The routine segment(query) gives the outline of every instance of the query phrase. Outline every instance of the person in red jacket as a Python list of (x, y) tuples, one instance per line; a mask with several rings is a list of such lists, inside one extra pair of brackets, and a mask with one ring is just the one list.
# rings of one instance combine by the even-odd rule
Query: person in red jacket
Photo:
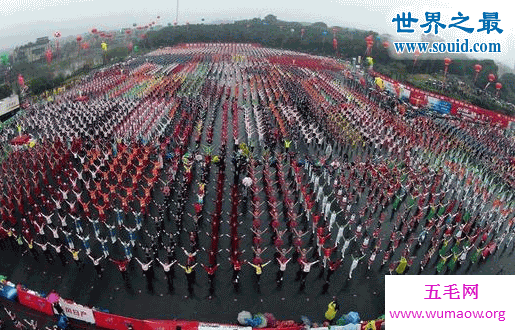
[(110, 261), (114, 263), (118, 268), (123, 278), (126, 283), (129, 281), (127, 269), (127, 266), (130, 261), (129, 259), (120, 260), (117, 260), (110, 258)]

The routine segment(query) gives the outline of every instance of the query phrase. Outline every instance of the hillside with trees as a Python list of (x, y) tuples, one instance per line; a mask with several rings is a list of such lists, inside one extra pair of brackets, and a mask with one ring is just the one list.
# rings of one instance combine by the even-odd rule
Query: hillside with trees
[[(493, 60), (480, 60), (449, 57), (454, 61), (449, 65), (445, 84), (443, 84), (444, 61), (424, 59), (418, 60), (395, 60), (390, 57), (388, 50), (389, 36), (380, 35), (375, 32), (335, 26), (328, 26), (325, 22), (306, 23), (282, 21), (273, 15), (268, 15), (262, 19), (257, 18), (224, 24), (188, 24), (175, 26), (171, 24), (158, 29), (152, 27), (141, 30), (134, 28), (132, 33), (124, 35), (124, 31), (119, 31), (113, 40), (108, 41), (108, 50), (104, 55), (99, 45), (103, 40), (96, 35), (86, 34), (83, 40), (92, 46), (81, 54), (74, 42), (63, 45), (61, 52), (61, 62), (51, 66), (44, 63), (31, 65), (21, 64), (13, 67), (13, 72), (25, 74), (32, 92), (37, 95), (46, 89), (53, 88), (65, 78), (81, 72), (86, 72), (99, 64), (122, 60), (128, 56), (140, 54), (160, 47), (171, 46), (183, 43), (208, 42), (217, 42), (258, 43), (265, 47), (287, 49), (317, 55), (329, 56), (351, 61), (355, 58), (365, 58), (367, 47), (365, 40), (366, 36), (372, 36), (374, 43), (371, 50), (371, 56), (374, 60), (374, 70), (414, 86), (470, 102), (478, 106), (508, 114), (514, 114), (515, 92), (515, 75), (509, 71), (498, 78), (499, 68)], [(489, 74), (494, 74), (497, 80), (486, 89)], [(475, 64), (480, 64), (483, 68), (476, 77)], [(495, 82), (502, 83), (501, 91), (495, 91)], [(337, 51), (333, 47), (333, 33), (338, 43)], [(64, 64), (69, 68), (65, 73), (58, 66)], [(129, 43), (134, 45), (134, 49), (128, 47)]]

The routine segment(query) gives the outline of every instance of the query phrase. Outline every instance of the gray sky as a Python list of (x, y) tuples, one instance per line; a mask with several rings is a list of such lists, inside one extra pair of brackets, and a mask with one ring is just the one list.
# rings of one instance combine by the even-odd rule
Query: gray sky
[[(270, 13), (276, 15), (280, 20), (310, 22), (324, 21), (329, 25), (353, 27), (391, 34), (394, 40), (405, 40), (418, 41), (426, 29), (419, 26), (426, 23), (425, 12), (440, 12), (440, 22), (447, 25), (455, 23), (451, 18), (457, 16), (459, 11), (470, 19), (462, 25), (478, 29), (482, 27), (483, 12), (498, 12), (500, 21), (497, 26), (504, 30), (502, 34), (481, 32), (466, 33), (456, 28), (440, 29), (438, 35), (448, 41), (463, 40), (468, 37), (470, 43), (477, 42), (499, 42), (501, 46), (501, 54), (483, 54), (478, 57), (489, 58), (502, 62), (513, 68), (515, 61), (515, 21), (510, 19), (509, 11), (505, 1), (487, 2), (475, 0), (444, 1), (440, 0), (418, 2), (411, 0), (321, 0), (313, 1), (267, 0), (246, 1), (224, 0), (215, 1), (201, 0), (179, 0), (179, 24), (200, 22), (203, 17), (208, 22), (216, 20), (233, 20), (263, 17)], [(164, 25), (175, 20), (176, 10), (176, 1), (129, 0), (125, 1), (95, 0), (0, 0), (0, 50), (23, 44), (42, 36), (52, 36), (58, 29), (64, 36), (81, 34), (93, 28), (102, 29), (128, 27), (135, 23), (144, 24), (154, 20), (160, 15), (160, 23)], [(420, 20), (411, 27), (416, 31), (411, 34), (397, 33), (396, 25), (391, 19), (404, 12), (411, 12), (412, 16)]]

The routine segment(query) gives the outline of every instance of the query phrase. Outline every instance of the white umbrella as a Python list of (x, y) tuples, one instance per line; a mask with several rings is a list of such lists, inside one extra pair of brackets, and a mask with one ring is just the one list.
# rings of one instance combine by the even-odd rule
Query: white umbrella
[(250, 312), (246, 311), (242, 311), (238, 314), (237, 321), (242, 325), (246, 325), (247, 323), (246, 319), (252, 319), (252, 316)]

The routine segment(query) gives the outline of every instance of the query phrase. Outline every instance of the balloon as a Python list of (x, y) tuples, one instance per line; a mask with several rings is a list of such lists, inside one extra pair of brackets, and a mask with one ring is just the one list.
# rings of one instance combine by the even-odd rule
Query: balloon
[(138, 52), (139, 48), (137, 45), (135, 46), (134, 47), (134, 52)]
[(131, 30), (127, 30), (124, 32), (128, 35), (129, 35), (133, 32)]
[(186, 25), (189, 26), (189, 22), (187, 20)]
[(389, 42), (385, 41), (383, 42), (383, 46), (386, 50), (389, 46)]
[(200, 20), (203, 22), (206, 20), (203, 18)]
[(81, 37), (80, 35), (76, 37), (77, 42), (79, 42), (79, 44), (82, 40), (82, 35)]
[(173, 25), (174, 23), (174, 26), (177, 26), (178, 22), (177, 24), (177, 21), (174, 21)]
[(138, 25), (135, 23), (133, 23), (133, 27), (136, 27)]
[(160, 19), (160, 16), (157, 16), (157, 19)]
[(499, 90), (502, 88), (502, 84), (499, 82), (497, 82), (495, 86), (496, 89)]
[(107, 51), (107, 44), (104, 42), (102, 42), (101, 45), (101, 47), (103, 51)]
[(326, 31), (321, 32), (324, 34), (322, 35), (327, 35), (329, 33)]
[(56, 38), (60, 38), (61, 37), (61, 33), (58, 31), (57, 30), (54, 34), (55, 39)]
[(474, 69), (476, 73), (478, 73), (482, 70), (482, 66), (480, 64), (476, 64), (475, 66), (474, 64)]
[(95, 34), (99, 31), (95, 28), (94, 28), (90, 31), (94, 34)]
[(445, 58), (444, 61), (445, 66), (451, 65), (449, 64), (453, 61), (449, 58)]
[(337, 50), (338, 44), (337, 39), (335, 38), (333, 38), (333, 46), (334, 50)]
[(89, 49), (90, 45), (87, 43), (83, 43), (81, 46), (84, 50)]
[(296, 31), (292, 28), (290, 31), (291, 31), (292, 33)]
[(142, 39), (146, 39), (147, 37), (147, 35), (145, 34), (143, 34), (139, 37)]

